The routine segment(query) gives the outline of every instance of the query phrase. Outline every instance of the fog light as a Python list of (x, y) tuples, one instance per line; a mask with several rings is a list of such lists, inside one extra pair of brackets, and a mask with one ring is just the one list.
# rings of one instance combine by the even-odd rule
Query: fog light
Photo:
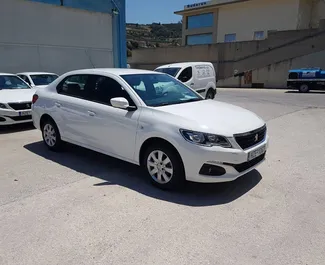
[(220, 176), (225, 174), (226, 172), (226, 170), (222, 167), (214, 165), (208, 164), (204, 164), (201, 168), (199, 173), (200, 175), (213, 176)]

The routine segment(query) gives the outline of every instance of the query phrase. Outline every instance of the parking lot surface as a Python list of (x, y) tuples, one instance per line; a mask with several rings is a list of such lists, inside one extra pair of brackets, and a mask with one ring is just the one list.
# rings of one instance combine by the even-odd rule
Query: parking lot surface
[(221, 184), (190, 184), (181, 192), (165, 192), (151, 186), (137, 167), (103, 155), (74, 146), (67, 146), (65, 152), (55, 153), (48, 151), (41, 141), (41, 133), (29, 125), (0, 130), (0, 264), (10, 265), (65, 264), (73, 265), (92, 264), (268, 264), (314, 264), (324, 264), (325, 252), (325, 92), (302, 94), (280, 90), (260, 90), (220, 89), (216, 99), (250, 109), (267, 121), (270, 138), (270, 145), (266, 162), (256, 170), (231, 183)]

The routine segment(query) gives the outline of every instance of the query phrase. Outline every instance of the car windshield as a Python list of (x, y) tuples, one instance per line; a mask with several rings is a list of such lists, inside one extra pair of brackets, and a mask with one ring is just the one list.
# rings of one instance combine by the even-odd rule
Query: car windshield
[(23, 81), (18, 77), (17, 76), (5, 75), (0, 75), (0, 90), (7, 89), (30, 89), (30, 86)]
[(37, 86), (43, 85), (47, 85), (53, 82), (58, 76), (56, 75), (46, 74), (43, 74), (39, 75), (32, 75), (30, 76), (33, 81), (33, 83)]
[(170, 75), (174, 77), (175, 77), (180, 70), (181, 68), (172, 67), (170, 68), (159, 68), (154, 71), (158, 72), (165, 73)]
[(121, 77), (129, 84), (145, 103), (146, 105), (154, 107), (161, 106), (185, 103), (195, 101), (203, 100), (203, 98), (185, 85), (172, 77), (166, 74), (132, 74), (130, 75), (122, 75)]

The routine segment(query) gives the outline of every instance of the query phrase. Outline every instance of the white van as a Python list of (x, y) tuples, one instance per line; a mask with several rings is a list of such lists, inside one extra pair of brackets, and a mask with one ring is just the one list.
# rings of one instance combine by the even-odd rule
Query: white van
[(216, 86), (216, 75), (214, 67), (212, 63), (208, 62), (184, 62), (182, 63), (177, 63), (165, 65), (159, 67), (154, 70), (156, 71), (165, 73), (170, 75), (174, 77), (204, 96), (205, 98), (209, 99), (213, 99), (217, 93)]

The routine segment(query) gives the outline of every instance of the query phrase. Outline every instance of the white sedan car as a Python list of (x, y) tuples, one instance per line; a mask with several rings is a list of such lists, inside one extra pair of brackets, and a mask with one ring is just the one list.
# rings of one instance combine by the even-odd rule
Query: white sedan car
[(54, 80), (58, 78), (58, 75), (53, 73), (41, 72), (25, 72), (21, 73), (17, 73), (17, 75), (32, 87), (39, 88), (43, 88), (54, 81)]
[(178, 188), (185, 180), (208, 183), (232, 181), (252, 170), (265, 159), (268, 140), (265, 122), (254, 113), (236, 106), (211, 100), (204, 100), (202, 96), (169, 75), (151, 71), (128, 69), (90, 69), (74, 71), (64, 74), (47, 87), (37, 91), (33, 98), (32, 114), (34, 125), (41, 130), (45, 145), (52, 150), (58, 150), (64, 141), (97, 151), (144, 167), (153, 183), (161, 188)]
[(31, 88), (31, 87), (17, 76), (12, 74), (0, 73), (0, 126), (5, 125), (9, 125), (21, 123), (32, 122), (31, 110), (32, 102), (32, 97), (36, 90)]

